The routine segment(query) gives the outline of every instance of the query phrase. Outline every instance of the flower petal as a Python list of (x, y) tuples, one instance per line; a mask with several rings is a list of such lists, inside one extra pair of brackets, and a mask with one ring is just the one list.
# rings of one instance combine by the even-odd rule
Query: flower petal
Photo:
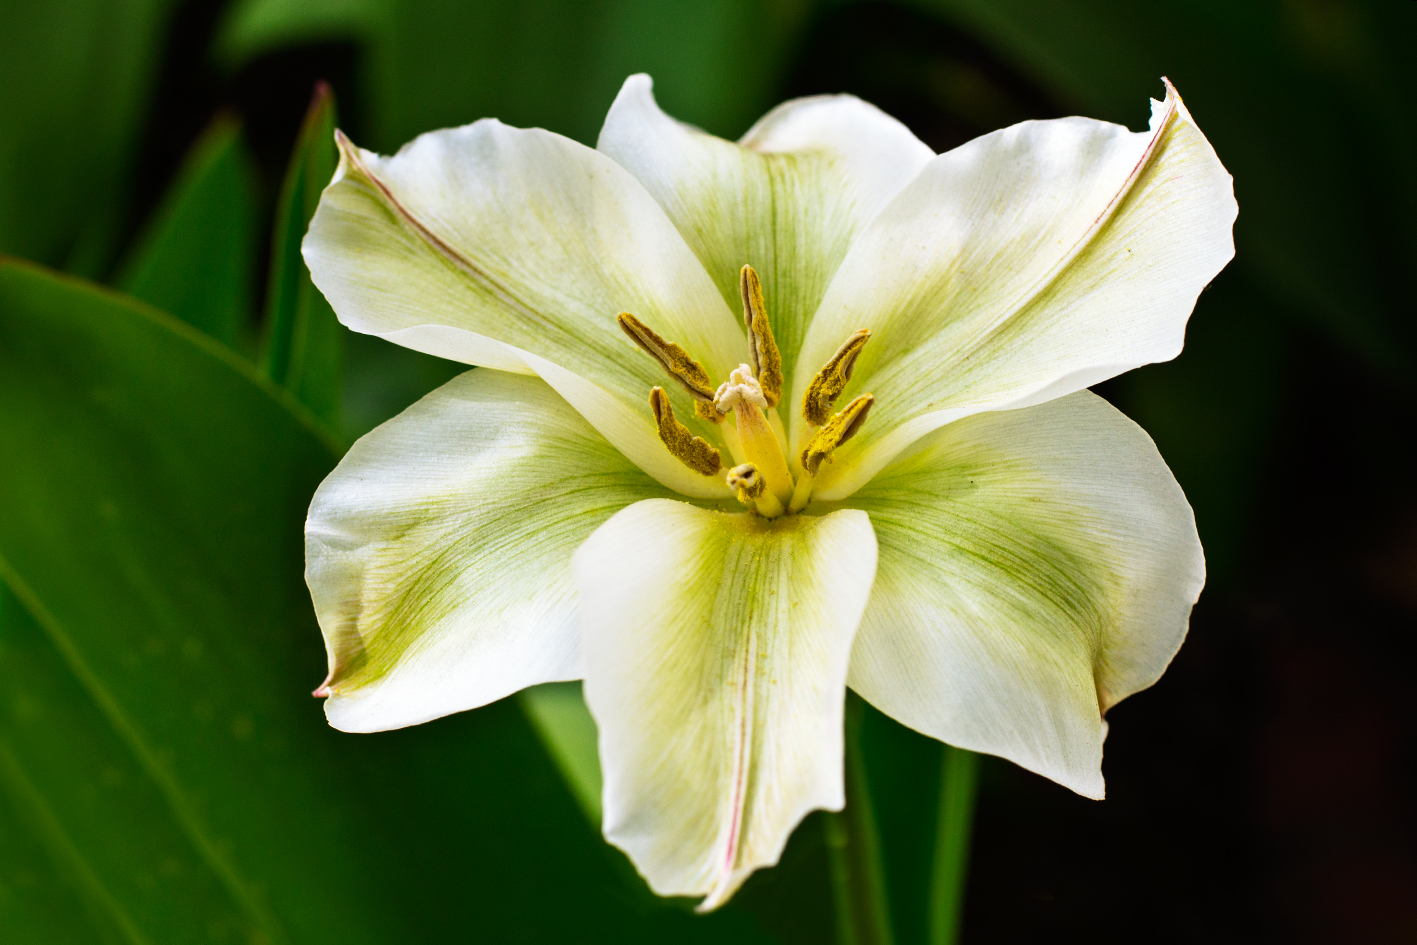
[(576, 604), (569, 563), (576, 547), (612, 514), (637, 499), (666, 493), (623, 458), (543, 383), (530, 378), (477, 369), (454, 379), (357, 442), (314, 495), (306, 527), (307, 578), (329, 656), (326, 713), (332, 725), (345, 731), (376, 731), (409, 725), (492, 702), (533, 683), (578, 678), (581, 672)]
[[(516, 129), (486, 119), (464, 127), (425, 134), (388, 159), (357, 148), (341, 136), (341, 162), (332, 183), (325, 190), (302, 248), (313, 278), (346, 326), (430, 353), (500, 370), (538, 374), (560, 389), (558, 382), (526, 361), (530, 355), (591, 383), (644, 417), (643, 428), (654, 438), (645, 401), (652, 386), (665, 384), (660, 367), (621, 333), (616, 314), (628, 310), (696, 356), (715, 377), (724, 377), (748, 355), (742, 326), (656, 202), (630, 174), (600, 153), (547, 131)], [(693, 418), (686, 397), (680, 411)]]
[[(1182, 348), (1184, 327), (1199, 293), (1233, 255), (1231, 229), (1236, 213), (1231, 180), (1170, 85), (1165, 103), (1154, 103), (1151, 131), (1134, 134), (1117, 125), (1079, 118), (1026, 122), (983, 137), (936, 158), (862, 233), (836, 275), (810, 331), (794, 380), (797, 399), (822, 364), (853, 331), (868, 326), (873, 332), (843, 398), (869, 390), (877, 400), (868, 425), (825, 471), (816, 494), (826, 500), (848, 496), (919, 436), (971, 412), (1041, 403), (1147, 363), (1173, 358)], [(798, 438), (805, 423), (794, 413)]]
[(1101, 758), (1107, 708), (1158, 679), (1184, 640), (1190, 611), (1204, 583), (1204, 560), (1189, 504), (1146, 433), (1096, 395), (1083, 391), (1032, 408), (975, 415), (936, 431), (874, 478), (851, 502), (869, 513), (880, 544), (880, 572), (852, 656), (850, 685), (878, 708), (919, 731), (960, 747), (1000, 755), (1089, 797), (1102, 797)]
[(866, 514), (848, 509), (823, 517), (792, 517), (771, 522), (751, 515), (708, 512), (679, 502), (650, 500), (626, 508), (599, 529), (578, 551), (572, 564), (581, 598), (586, 699), (599, 726), (606, 837), (628, 854), (660, 895), (704, 895), (701, 911), (720, 906), (754, 869), (775, 864), (795, 824), (814, 808), (840, 809), (843, 803), (843, 709), (849, 649), (875, 573), (876, 546)]
[(626, 81), (607, 117), (596, 147), (630, 170), (657, 199), (714, 280), (731, 310), (741, 312), (739, 270), (750, 263), (760, 275), (773, 329), (784, 358), (788, 378), (809, 321), (855, 235), (928, 163), (934, 153), (898, 121), (851, 95), (816, 96), (783, 103), (765, 116), (736, 144), (679, 123), (658, 109), (648, 75), (635, 75)]

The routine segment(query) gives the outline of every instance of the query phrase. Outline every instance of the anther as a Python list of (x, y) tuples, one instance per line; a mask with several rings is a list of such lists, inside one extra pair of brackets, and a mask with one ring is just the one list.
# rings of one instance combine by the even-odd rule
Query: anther
[(739, 501), (745, 504), (750, 504), (764, 493), (767, 486), (764, 479), (756, 466), (751, 463), (745, 463), (734, 467), (728, 471), (726, 479), (728, 485), (735, 493)]
[(873, 394), (864, 394), (855, 398), (821, 427), (801, 453), (801, 463), (810, 476), (815, 476), (823, 462), (829, 459), (835, 449), (853, 437), (863, 425), (874, 402)]
[(771, 329), (758, 276), (751, 266), (745, 264), (740, 271), (740, 286), (743, 303), (745, 324), (747, 328), (753, 374), (761, 386), (767, 407), (775, 408), (779, 403), (783, 386), (782, 359)]
[(723, 468), (719, 451), (697, 436), (675, 418), (668, 396), (662, 387), (654, 387), (650, 395), (650, 403), (658, 429), (660, 439), (672, 454), (691, 469), (704, 475), (711, 476), (716, 474)]
[(712, 408), (715, 392), (706, 370), (680, 346), (663, 338), (630, 313), (622, 313), (617, 316), (617, 322), (628, 337), (659, 362), (661, 366), (696, 402), (696, 415), (718, 423), (723, 417)]
[(802, 414), (805, 420), (813, 426), (821, 426), (828, 422), (835, 402), (850, 381), (856, 361), (870, 336), (870, 329), (861, 329), (851, 335), (811, 381), (803, 397)]
[(744, 463), (729, 470), (726, 479), (727, 483), (741, 503), (754, 507), (759, 514), (769, 518), (775, 518), (783, 514), (785, 509), (782, 503), (772, 491), (768, 490), (766, 480), (756, 466), (751, 463)]

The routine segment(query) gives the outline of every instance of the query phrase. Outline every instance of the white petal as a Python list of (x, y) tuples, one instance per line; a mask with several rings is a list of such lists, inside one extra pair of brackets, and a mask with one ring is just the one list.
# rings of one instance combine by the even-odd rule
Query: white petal
[(534, 683), (577, 678), (581, 673), (576, 604), (569, 563), (576, 547), (614, 512), (647, 495), (666, 494), (613, 449), (546, 385), (533, 379), (478, 369), (454, 379), (357, 442), (315, 493), (306, 526), (307, 578), (329, 655), (327, 716), (336, 729), (371, 732), (409, 725), (491, 702)]
[(851, 95), (820, 96), (787, 102), (766, 115), (736, 145), (675, 121), (656, 106), (648, 75), (628, 78), (608, 115), (596, 147), (630, 170), (657, 199), (709, 272), (732, 310), (741, 314), (739, 271), (744, 264), (753, 265), (761, 278), (773, 328), (784, 357), (787, 379), (807, 326), (833, 274), (856, 235), (932, 158), (934, 153), (899, 122)]
[[(434, 354), (500, 370), (539, 374), (559, 389), (558, 381), (526, 363), (529, 354), (591, 383), (640, 415), (653, 440), (647, 398), (652, 385), (668, 386), (659, 366), (624, 336), (614, 321), (620, 311), (632, 312), (662, 335), (682, 345), (719, 379), (746, 357), (747, 345), (739, 319), (724, 303), (705, 272), (655, 201), (629, 173), (600, 153), (547, 131), (511, 128), (489, 119), (465, 127), (424, 134), (389, 159), (357, 148), (341, 137), (341, 164), (324, 193), (302, 248), (313, 278), (346, 326)], [(673, 390), (688, 424), (697, 425), (686, 397)]]
[(916, 438), (954, 419), (979, 411), (1040, 403), (1150, 362), (1172, 359), (1182, 348), (1185, 323), (1200, 292), (1233, 255), (1231, 228), (1237, 212), (1230, 179), (1173, 89), (1164, 104), (1155, 104), (1151, 131), (1133, 134), (1120, 126), (1079, 118), (1024, 123), (995, 132), (938, 157), (863, 232), (842, 264), (812, 325), (794, 380), (798, 398), (814, 372), (852, 331), (868, 326), (873, 332), (844, 398), (869, 390), (877, 398), (862, 433), (825, 470), (816, 493), (824, 499), (843, 499)]
[(1102, 797), (1103, 711), (1158, 679), (1185, 638), (1190, 611), (1204, 583), (1204, 559), (1189, 505), (1147, 434), (1105, 402), (1086, 390), (1028, 409), (977, 414), (928, 435), (853, 497), (852, 504), (869, 512), (880, 544), (879, 574), (852, 656), (851, 685), (874, 705), (913, 728), (954, 745), (1005, 757), (1089, 797)]
[[(689, 497), (721, 500), (729, 491), (722, 474), (709, 477), (688, 468), (668, 452), (654, 428), (648, 406), (637, 409), (594, 383), (552, 362), (475, 333), (450, 326), (424, 325), (385, 333), (380, 336), (405, 347), (472, 364), (479, 364), (505, 371), (536, 375), (545, 381), (621, 453), (660, 484)], [(711, 441), (718, 433), (696, 419), (688, 404), (680, 402), (680, 419)]]
[(576, 554), (573, 566), (582, 604), (587, 701), (599, 727), (606, 837), (625, 851), (660, 895), (706, 895), (701, 911), (721, 905), (754, 869), (774, 864), (795, 825), (811, 810), (842, 808), (843, 709), (849, 649), (876, 570), (876, 547), (867, 516), (846, 509), (821, 518), (797, 516), (770, 523), (756, 516), (707, 512), (676, 501), (648, 500), (627, 508), (601, 527)]

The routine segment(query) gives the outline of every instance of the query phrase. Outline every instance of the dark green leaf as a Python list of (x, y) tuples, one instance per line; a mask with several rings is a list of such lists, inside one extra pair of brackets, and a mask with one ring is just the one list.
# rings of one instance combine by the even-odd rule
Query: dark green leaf
[(345, 329), (341, 327), (330, 305), (314, 286), (300, 252), (301, 241), (318, 204), (320, 193), (330, 180), (339, 161), (333, 138), (335, 126), (335, 101), (328, 86), (320, 82), (300, 130), (275, 211), (261, 362), (265, 375), (291, 392), (331, 429), (338, 429)]
[(218, 117), (194, 146), (172, 186), (143, 232), (119, 279), (119, 285), (134, 296), (176, 316), (229, 345), (235, 346), (249, 318), (254, 277), (257, 200), (254, 172), (242, 142), (239, 123), (229, 116)]
[(623, 863), (586, 822), (513, 701), (407, 730), (367, 737), (329, 730), (308, 690), (323, 676), (324, 659), (302, 575), (301, 525), (312, 490), (334, 462), (335, 451), (293, 402), (222, 346), (184, 324), (117, 295), (16, 262), (3, 262), (0, 275), (0, 576), (12, 595), (0, 628), (0, 830), (15, 840), (0, 847), (0, 912), (8, 941), (250, 942), (657, 941), (761, 940), (741, 914), (695, 919), (623, 884)]
[(124, 209), (122, 185), (126, 182), (160, 58), (159, 49), (173, 0), (72, 0), (58, 5), (51, 0), (6, 0), (0, 7), (0, 252), (19, 255), (97, 275), (110, 265)]

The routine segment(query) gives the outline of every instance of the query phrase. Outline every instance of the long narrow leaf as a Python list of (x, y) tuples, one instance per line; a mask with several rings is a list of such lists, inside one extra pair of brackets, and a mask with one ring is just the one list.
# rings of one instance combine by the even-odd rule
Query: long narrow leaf
[(314, 286), (300, 253), (300, 244), (318, 203), (319, 195), (334, 173), (338, 158), (333, 138), (336, 120), (334, 96), (328, 86), (321, 82), (317, 87), (294, 148), (275, 213), (261, 361), (262, 369), (273, 381), (285, 387), (332, 429), (338, 429), (345, 332), (325, 299)]
[(236, 346), (251, 310), (255, 259), (255, 224), (257, 209), (254, 174), (242, 141), (239, 122), (229, 116), (219, 116), (193, 147), (176, 179), (152, 217), (121, 272), (117, 283), (130, 294), (178, 317), (230, 346)]

